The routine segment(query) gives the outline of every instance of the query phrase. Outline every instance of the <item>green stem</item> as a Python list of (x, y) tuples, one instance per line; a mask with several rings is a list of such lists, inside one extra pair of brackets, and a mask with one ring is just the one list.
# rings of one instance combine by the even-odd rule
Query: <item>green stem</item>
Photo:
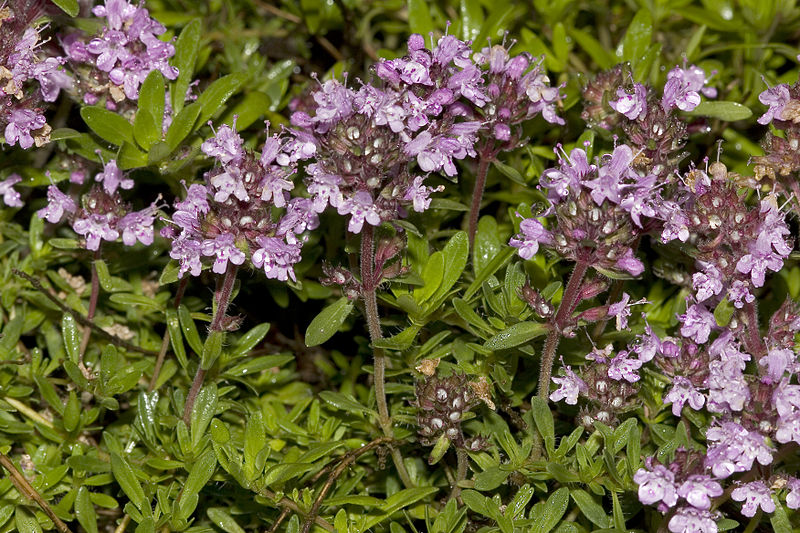
[(479, 161), (474, 188), (470, 212), (468, 231), (470, 250), (474, 249), (474, 242), (477, 230), (477, 226), (480, 212), (480, 208), (484, 192), (488, 172), (489, 164), (492, 158), (490, 151), (485, 149), (479, 155)]
[[(162, 340), (162, 344), (159, 352), (151, 379), (149, 383), (148, 392), (152, 392), (155, 388), (166, 354), (169, 345), (170, 339), (169, 329), (167, 328), (164, 333)], [(188, 281), (188, 277), (184, 277), (179, 284), (174, 301), (174, 308), (177, 309), (180, 305)]]
[(457, 473), (449, 499), (455, 499), (459, 498), (461, 489), (458, 484), (462, 481), (466, 479), (468, 467), (468, 461), (469, 457), (465, 449), (460, 448), (456, 448), (457, 456)]
[[(379, 418), (379, 424), (384, 434), (388, 437), (393, 438), (393, 430), (386, 397), (385, 386), (385, 379), (386, 357), (383, 349), (376, 347), (375, 343), (382, 338), (377, 302), (376, 289), (379, 281), (374, 271), (374, 228), (367, 223), (362, 230), (360, 265), (360, 272), (362, 284), (362, 294), (370, 339), (373, 346), (375, 394)], [(394, 462), (402, 481), (406, 487), (413, 487), (414, 485), (405, 467), (402, 456), (398, 448), (390, 445), (391, 453)]]
[(546, 339), (541, 359), (541, 364), (538, 388), (538, 396), (547, 401), (553, 364), (557, 348), (561, 338), (563, 328), (568, 320), (572, 315), (578, 303), (579, 290), (589, 266), (586, 262), (579, 261), (576, 264), (565, 289), (559, 307), (550, 322), (550, 330)]
[[(99, 279), (95, 262), (100, 260), (100, 247), (95, 253), (91, 269), (91, 291), (89, 305), (86, 319), (90, 322), (92, 321), (96, 312), (97, 304), (99, 296)], [(91, 336), (92, 328), (86, 327), (84, 330), (83, 335), (79, 349), (78, 360), (78, 365), (84, 376), (91, 379), (91, 373), (86, 368), (84, 364), (84, 356)]]
[[(230, 303), (237, 272), (237, 266), (229, 262), (221, 286), (215, 294), (216, 307), (209, 330), (210, 333), (223, 331), (222, 323), (228, 307)], [(191, 416), (196, 398), (203, 384), (207, 370), (200, 363), (186, 399), (183, 416), (184, 423), (189, 427), (191, 420)]]

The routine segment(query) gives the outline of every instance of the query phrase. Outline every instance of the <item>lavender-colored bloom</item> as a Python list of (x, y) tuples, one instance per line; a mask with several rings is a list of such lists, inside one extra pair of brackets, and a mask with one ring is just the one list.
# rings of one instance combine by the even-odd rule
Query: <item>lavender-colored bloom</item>
[(698, 509), (707, 510), (711, 509), (711, 498), (715, 498), (722, 495), (724, 491), (719, 483), (707, 475), (690, 475), (678, 489), (678, 495), (686, 500), (689, 504)]
[(628, 358), (630, 352), (622, 350), (608, 362), (608, 368), (607, 373), (610, 378), (619, 381), (623, 380), (633, 383), (637, 382), (640, 378), (638, 371), (641, 367), (643, 363), (641, 360)]
[(14, 189), (14, 185), (22, 181), (22, 177), (17, 174), (12, 174), (5, 180), (0, 182), (0, 195), (2, 195), (4, 204), (9, 207), (21, 207), (24, 205), (21, 199), (20, 193)]
[(736, 472), (750, 471), (755, 460), (764, 465), (771, 464), (773, 459), (772, 450), (766, 443), (765, 437), (756, 431), (749, 431), (736, 422), (728, 421), (708, 429), (706, 436), (709, 443), (708, 451), (706, 457), (706, 466), (711, 468), (714, 475), (719, 478), (725, 478)]
[(121, 62), (129, 58), (131, 55), (127, 48), (128, 40), (127, 36), (123, 32), (115, 30), (106, 31), (102, 38), (93, 39), (87, 46), (87, 50), (91, 53), (98, 56), (96, 60), (96, 64), (99, 69), (105, 72), (109, 72), (116, 66), (117, 62)]
[(543, 118), (548, 122), (553, 124), (564, 125), (566, 121), (556, 114), (556, 103), (562, 98), (558, 87), (554, 87), (550, 86), (550, 79), (538, 68), (534, 68), (520, 80), (520, 84), (531, 102), (528, 111), (528, 117), (540, 112)]
[(672, 403), (672, 414), (678, 417), (681, 416), (681, 412), (684, 404), (688, 402), (692, 409), (696, 411), (701, 409), (705, 402), (705, 397), (694, 386), (691, 381), (682, 376), (675, 376), (673, 379), (673, 386), (669, 393), (664, 398), (665, 403)]
[(671, 518), (668, 524), (669, 531), (672, 533), (718, 533), (718, 528), (713, 516), (709, 511), (700, 509), (693, 507), (680, 507)]
[(578, 148), (574, 148), (569, 155), (563, 154), (559, 159), (559, 168), (555, 168), (544, 171), (540, 179), (540, 185), (548, 189), (548, 199), (553, 203), (557, 203), (568, 196), (570, 190), (576, 191), (579, 190), (585, 177), (596, 170), (595, 165), (590, 165), (585, 150)]
[(11, 147), (18, 143), (21, 148), (27, 149), (36, 144), (37, 148), (49, 141), (49, 134), (45, 132), (40, 135), (33, 136), (32, 133), (43, 128), (49, 131), (46, 127), (46, 120), (44, 116), (33, 110), (27, 109), (13, 109), (7, 116), (8, 123), (4, 131), (5, 140)]
[(721, 359), (724, 362), (730, 362), (741, 370), (745, 370), (745, 363), (751, 359), (750, 354), (741, 351), (739, 343), (735, 341), (734, 334), (729, 329), (725, 329), (712, 343), (709, 348), (709, 353), (712, 357)]
[(208, 256), (217, 256), (211, 270), (215, 273), (222, 274), (226, 272), (229, 261), (235, 265), (240, 265), (244, 263), (246, 257), (244, 253), (236, 247), (233, 234), (228, 233), (223, 233), (212, 239), (207, 239), (203, 241), (201, 250), (203, 255)]
[(320, 214), (329, 204), (336, 209), (344, 200), (343, 195), (338, 186), (342, 183), (342, 177), (325, 172), (319, 164), (313, 163), (308, 165), (307, 171), (311, 178), (307, 185), (307, 189), (313, 200), (315, 210)]
[(563, 400), (570, 405), (576, 405), (580, 393), (588, 390), (586, 383), (571, 370), (570, 366), (564, 364), (565, 377), (551, 377), (552, 381), (560, 387), (551, 393), (549, 397), (550, 401), (557, 402)]
[(46, 219), (49, 223), (56, 223), (60, 222), (64, 214), (73, 214), (77, 209), (76, 203), (71, 197), (61, 192), (56, 185), (53, 184), (48, 187), (47, 196), (48, 203), (46, 207), (38, 210), (36, 214), (40, 218)]
[(152, 244), (154, 239), (154, 230), (153, 226), (155, 218), (155, 204), (140, 211), (132, 212), (126, 215), (120, 219), (117, 225), (117, 230), (121, 231), (123, 243), (127, 246), (133, 246), (137, 240), (143, 244), (148, 246)]
[(785, 444), (789, 442), (794, 442), (800, 444), (800, 412), (796, 411), (786, 416), (779, 417), (775, 434), (775, 440), (781, 444)]
[(172, 246), (169, 254), (171, 258), (179, 261), (179, 277), (182, 277), (187, 271), (193, 276), (199, 276), (202, 270), (201, 254), (202, 250), (202, 245), (199, 241), (186, 237), (182, 235), (172, 241)]
[(280, 236), (283, 236), (290, 245), (294, 245), (297, 241), (296, 236), (301, 234), (308, 230), (316, 229), (319, 225), (319, 219), (312, 200), (306, 198), (298, 197), (291, 200), (287, 206), (286, 212), (279, 222), (276, 233)]
[(800, 410), (800, 385), (789, 384), (789, 380), (784, 377), (773, 392), (772, 401), (773, 405), (778, 413), (779, 417), (787, 417), (792, 415)]
[(667, 243), (673, 240), (677, 239), (682, 242), (686, 242), (690, 235), (688, 227), (689, 223), (688, 218), (681, 207), (677, 203), (670, 201), (663, 201), (660, 206), (660, 218), (665, 221), (661, 237), (662, 243)]
[(414, 211), (419, 212), (423, 212), (429, 208), (431, 201), (429, 197), (431, 193), (436, 192), (444, 191), (444, 186), (433, 187), (425, 186), (423, 183), (424, 178), (420, 176), (416, 176), (403, 197), (403, 199), (407, 201), (412, 201)]
[(621, 199), (620, 194), (620, 190), (621, 186), (620, 181), (630, 170), (630, 165), (633, 160), (634, 156), (631, 148), (624, 144), (616, 147), (612, 153), (610, 159), (607, 164), (600, 166), (598, 174), (598, 178), (584, 183), (584, 185), (591, 190), (591, 196), (599, 207), (606, 200), (612, 203), (619, 204)]
[(796, 509), (800, 508), (800, 479), (793, 477), (788, 477), (787, 488), (791, 491), (787, 495), (785, 499), (787, 507), (791, 509)]
[(222, 203), (227, 202), (232, 195), (239, 200), (245, 202), (250, 200), (249, 196), (240, 176), (241, 170), (235, 166), (229, 166), (225, 171), (210, 178), (210, 183), (216, 190), (214, 201)]
[[(550, 242), (551, 238), (550, 232), (535, 218), (523, 219), (520, 225), (520, 233), (513, 237), (509, 241), (509, 246), (518, 248), (519, 256), (528, 261), (537, 253), (540, 242), (546, 244)], [(518, 212), (517, 216), (522, 217)]]
[(781, 120), (783, 110), (786, 105), (791, 99), (788, 84), (779, 84), (760, 93), (759, 100), (762, 104), (769, 106), (768, 110), (756, 121), (760, 124), (765, 125), (777, 118)]
[(268, 201), (271, 199), (273, 204), (277, 207), (284, 207), (289, 197), (288, 191), (294, 190), (294, 183), (285, 179), (277, 172), (268, 172), (262, 183), (262, 187), (261, 200)]
[(798, 371), (797, 356), (791, 349), (784, 349), (774, 348), (768, 351), (768, 354), (759, 360), (759, 365), (766, 368), (766, 374), (763, 378), (769, 383), (778, 383), (784, 377), (784, 373), (788, 370), (792, 374)]
[(705, 87), (706, 80), (704, 71), (695, 65), (693, 65), (687, 69), (676, 67), (669, 72), (665, 86), (662, 101), (662, 107), (666, 112), (675, 107), (683, 111), (691, 111), (699, 105), (700, 101), (700, 92), (709, 97), (714, 97), (716, 94), (716, 89)]
[(694, 288), (696, 292), (696, 301), (702, 302), (720, 293), (723, 289), (722, 274), (718, 268), (714, 265), (709, 263), (701, 263), (702, 271), (694, 274), (692, 279)]
[(281, 238), (262, 236), (258, 236), (256, 240), (260, 248), (253, 252), (252, 259), (253, 265), (264, 270), (265, 274), (268, 279), (277, 279), (281, 281), (286, 281), (290, 278), (294, 281), (296, 281), (293, 265), (299, 262), (301, 258), (300, 244), (288, 244)]
[(766, 513), (771, 513), (775, 511), (775, 504), (771, 497), (771, 491), (764, 481), (759, 480), (740, 485), (732, 491), (731, 496), (734, 501), (745, 502), (742, 507), (741, 511), (744, 516), (749, 517), (754, 517), (759, 507)]
[(743, 410), (745, 405), (751, 398), (750, 390), (743, 373), (743, 366), (734, 358), (722, 361), (718, 360), (709, 362), (708, 390), (708, 397), (707, 406), (710, 412), (738, 412)]
[(623, 292), (621, 300), (613, 304), (609, 305), (608, 312), (608, 317), (616, 317), (616, 329), (620, 331), (627, 328), (629, 318), (631, 314), (630, 307), (628, 304), (630, 296), (627, 292)]
[(129, 178), (124, 178), (122, 171), (118, 168), (116, 160), (112, 159), (105, 163), (103, 172), (99, 173), (95, 176), (95, 181), (102, 182), (104, 189), (110, 194), (114, 194), (118, 187), (127, 190), (133, 188), (134, 184), (133, 180)]
[(635, 120), (647, 114), (647, 89), (641, 83), (634, 83), (634, 90), (633, 94), (629, 94), (624, 88), (619, 87), (616, 92), (617, 100), (609, 102), (609, 105), (616, 111), (624, 115), (631, 120)]
[(692, 304), (687, 309), (686, 314), (678, 316), (682, 324), (680, 331), (682, 336), (691, 339), (698, 344), (702, 344), (708, 341), (711, 330), (716, 326), (716, 321), (712, 313), (707, 310), (703, 304)]
[(366, 191), (359, 191), (350, 199), (344, 200), (338, 207), (338, 213), (342, 215), (351, 214), (348, 230), (352, 233), (359, 233), (361, 230), (365, 221), (371, 225), (376, 226), (381, 223), (381, 218), (374, 204), (370, 193)]
[(216, 159), (224, 165), (233, 162), (240, 161), (244, 155), (243, 140), (234, 129), (227, 125), (223, 125), (215, 132), (215, 136), (203, 142), (200, 149), (207, 155)]
[(627, 248), (624, 253), (616, 262), (616, 267), (627, 272), (632, 276), (636, 277), (642, 274), (644, 270), (644, 264), (639, 259), (635, 257), (632, 248)]
[(101, 240), (114, 241), (119, 237), (119, 232), (112, 227), (113, 217), (110, 213), (105, 214), (90, 214), (85, 218), (79, 218), (74, 221), (73, 228), (77, 233), (85, 237), (87, 250), (98, 251)]
[(638, 486), (638, 495), (640, 502), (646, 505), (652, 505), (662, 501), (668, 507), (672, 507), (676, 505), (678, 497), (675, 484), (675, 478), (674, 473), (662, 465), (656, 464), (651, 471), (641, 468), (634, 474), (633, 479)]

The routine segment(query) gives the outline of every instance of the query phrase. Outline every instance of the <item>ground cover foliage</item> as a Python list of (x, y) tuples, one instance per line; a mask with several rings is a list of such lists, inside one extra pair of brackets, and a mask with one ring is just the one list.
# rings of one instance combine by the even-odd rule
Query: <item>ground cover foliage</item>
[(792, 1), (482, 1), (227, 1), (22, 0), (0, 3), (0, 443), (0, 531), (385, 531), (389, 532), (790, 531), (800, 528), (800, 386), (798, 382), (800, 270), (796, 248), (800, 166), (799, 7)]

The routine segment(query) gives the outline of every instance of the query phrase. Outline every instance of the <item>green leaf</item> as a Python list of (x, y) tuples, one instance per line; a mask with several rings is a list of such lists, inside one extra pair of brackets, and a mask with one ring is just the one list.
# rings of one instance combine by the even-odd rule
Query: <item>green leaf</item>
[(368, 414), (373, 414), (376, 412), (364, 406), (354, 399), (337, 392), (329, 391), (321, 391), (319, 394), (320, 398), (334, 407), (341, 410), (357, 414), (367, 413)]
[(547, 533), (555, 527), (561, 519), (567, 510), (569, 499), (569, 489), (564, 486), (551, 494), (544, 505), (544, 510), (530, 531), (532, 533)]
[(208, 448), (192, 466), (183, 488), (183, 492), (182, 499), (193, 495), (197, 495), (207, 484), (216, 470), (217, 464), (216, 456), (212, 448)]
[(248, 75), (244, 73), (234, 73), (221, 77), (208, 86), (204, 92), (200, 95), (195, 103), (200, 107), (199, 122), (204, 123), (218, 111), (232, 95), (236, 93), (247, 79)]
[(42, 529), (35, 517), (28, 512), (23, 505), (17, 505), (15, 512), (15, 522), (16, 530), (20, 533), (42, 533)]
[(203, 350), (203, 344), (198, 333), (196, 326), (190, 312), (186, 306), (182, 304), (178, 309), (178, 316), (180, 323), (183, 336), (189, 344), (189, 345), (196, 354), (201, 354)]
[(585, 517), (594, 524), (601, 528), (606, 528), (610, 527), (609, 519), (602, 506), (595, 502), (591, 495), (581, 489), (576, 489), (571, 491), (571, 496)]
[(423, 0), (408, 0), (408, 14), (409, 28), (412, 33), (417, 33), (426, 36), (435, 29), (431, 15), (431, 4)]
[(145, 150), (149, 150), (150, 146), (161, 138), (161, 128), (159, 123), (158, 125), (152, 113), (144, 108), (137, 111), (134, 123), (134, 134), (137, 144)]
[(199, 48), (201, 32), (201, 21), (198, 19), (194, 19), (185, 26), (181, 32), (175, 43), (175, 53), (172, 64), (178, 69), (179, 74), (172, 86), (171, 92), (172, 106), (175, 113), (179, 113), (183, 109), (186, 93), (193, 76)]
[(569, 31), (570, 36), (573, 37), (578, 44), (592, 59), (600, 68), (604, 70), (612, 68), (617, 61), (612, 54), (606, 51), (606, 49), (592, 34), (592, 32), (572, 27)]
[(217, 386), (213, 383), (203, 387), (197, 395), (191, 415), (191, 440), (193, 449), (197, 451), (199, 446), (211, 420), (216, 412), (218, 400), (218, 395)]
[(450, 441), (445, 434), (442, 434), (437, 441), (432, 450), (428, 459), (428, 464), (431, 465), (437, 464), (442, 458), (450, 447)]
[(55, 5), (62, 9), (65, 13), (71, 17), (75, 17), (79, 14), (80, 8), (77, 0), (52, 0)]
[(245, 530), (227, 513), (221, 508), (215, 507), (207, 509), (207, 515), (215, 525), (227, 533), (245, 533)]
[(491, 467), (479, 473), (474, 476), (475, 485), (474, 486), (476, 490), (483, 491), (490, 491), (495, 489), (505, 482), (505, 481), (512, 472), (508, 470), (502, 470), (498, 467)]
[(170, 337), (170, 344), (179, 362), (184, 369), (187, 367), (188, 361), (185, 347), (183, 341), (183, 337), (181, 329), (180, 321), (177, 310), (171, 308), (166, 310), (165, 315), (165, 321)]
[(625, 36), (622, 41), (620, 50), (618, 50), (618, 54), (623, 61), (630, 61), (634, 69), (642, 59), (651, 43), (653, 28), (653, 21), (649, 9), (639, 9), (629, 25)]
[(703, 101), (694, 110), (688, 113), (690, 116), (702, 116), (719, 119), (730, 122), (747, 119), (751, 117), (752, 113), (751, 109), (737, 102), (727, 101)]
[(59, 128), (52, 131), (50, 135), (51, 141), (57, 141), (75, 138), (80, 137), (81, 133), (73, 129), (69, 128)]
[(197, 101), (185, 107), (175, 115), (167, 133), (165, 140), (167, 145), (170, 150), (176, 149), (186, 137), (194, 131), (196, 122), (201, 111), (201, 108)]
[(772, 498), (775, 504), (775, 510), (770, 517), (770, 523), (773, 529), (774, 533), (791, 533), (793, 530), (785, 509), (782, 503), (778, 500), (777, 495), (773, 494)]
[(80, 111), (81, 117), (94, 133), (106, 141), (118, 146), (122, 146), (126, 142), (132, 144), (134, 143), (133, 129), (130, 123), (120, 115), (98, 106), (85, 106)]
[(423, 286), (414, 290), (413, 295), (414, 300), (420, 305), (429, 300), (438, 290), (442, 284), (443, 277), (445, 272), (445, 258), (442, 252), (435, 252), (428, 260), (420, 276), (424, 282)]
[(524, 344), (535, 338), (545, 334), (548, 330), (547, 325), (536, 322), (530, 321), (525, 321), (513, 325), (492, 337), (484, 345), (485, 348), (490, 350), (497, 351), (514, 347)]
[(535, 423), (537, 430), (542, 437), (548, 450), (548, 454), (552, 454), (555, 441), (554, 420), (548, 402), (538, 397), (531, 398), (531, 415)]
[(149, 308), (153, 310), (162, 310), (162, 307), (160, 303), (152, 298), (143, 295), (128, 293), (114, 293), (109, 296), (109, 300), (124, 306), (140, 306)]
[(89, 533), (98, 533), (97, 520), (96, 512), (93, 504), (90, 498), (90, 494), (88, 490), (85, 486), (81, 486), (77, 492), (77, 496), (75, 500), (74, 508), (77, 519), (82, 528)]
[(431, 303), (432, 310), (438, 308), (449, 292), (461, 276), (466, 266), (469, 255), (469, 243), (467, 233), (460, 230), (449, 240), (441, 252), (444, 259), (444, 272), (441, 281)]
[(80, 422), (81, 404), (75, 392), (76, 391), (70, 391), (68, 399), (64, 410), (62, 422), (65, 430), (71, 433), (77, 429)]
[(72, 315), (65, 312), (62, 317), (62, 334), (65, 348), (69, 357), (72, 362), (77, 364), (79, 359), (79, 352), (81, 340), (81, 336), (78, 330), (76, 322)]
[(250, 330), (244, 335), (240, 337), (230, 352), (233, 357), (242, 357), (246, 355), (257, 345), (261, 342), (268, 332), (270, 327), (270, 323), (264, 323), (256, 326)]
[(460, 0), (461, 39), (465, 41), (474, 41), (480, 33), (482, 24), (485, 18), (481, 4), (479, 0)]
[(439, 491), (438, 487), (417, 487), (402, 490), (395, 493), (388, 497), (385, 502), (379, 509), (387, 514), (391, 514), (418, 501)]
[(223, 344), (226, 336), (224, 331), (211, 331), (202, 347), (200, 364), (202, 369), (207, 370), (212, 367), (222, 352)]
[(715, 307), (713, 314), (717, 324), (721, 327), (726, 327), (729, 323), (735, 311), (735, 308), (726, 297)]
[(462, 491), (461, 496), (462, 500), (469, 509), (481, 515), (487, 516), (486, 502), (487, 498), (476, 491), (470, 489)]
[(300, 476), (311, 470), (315, 466), (311, 463), (281, 463), (270, 468), (266, 473), (263, 479), (264, 485), (269, 486), (287, 481)]
[(464, 294), (464, 299), (468, 300), (480, 290), (484, 282), (498, 270), (509, 262), (516, 252), (516, 248), (509, 247), (505, 247), (502, 251), (494, 256), (477, 274), (474, 281), (470, 284)]
[(147, 166), (148, 162), (148, 154), (140, 149), (132, 142), (124, 142), (121, 147), (117, 156), (117, 162), (120, 169), (125, 170)]
[(142, 111), (147, 111), (158, 127), (156, 132), (156, 136), (159, 140), (161, 136), (161, 122), (164, 116), (165, 100), (165, 86), (163, 76), (159, 70), (154, 69), (148, 75), (142, 84), (140, 89), (138, 101), (138, 109), (136, 119), (138, 122), (138, 113)]
[(319, 345), (325, 342), (333, 336), (339, 329), (353, 309), (353, 303), (343, 296), (338, 300), (324, 308), (311, 322), (306, 331), (305, 338), (306, 346), (310, 347)]
[(111, 452), (111, 466), (112, 474), (124, 492), (135, 506), (140, 510), (149, 507), (146, 500), (144, 492), (131, 466), (117, 453)]

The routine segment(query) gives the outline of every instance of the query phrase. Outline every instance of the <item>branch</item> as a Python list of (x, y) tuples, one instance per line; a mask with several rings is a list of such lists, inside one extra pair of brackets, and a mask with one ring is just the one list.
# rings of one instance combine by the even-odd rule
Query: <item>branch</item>
[(68, 526), (59, 518), (48, 504), (36, 490), (32, 486), (6, 455), (0, 453), (0, 464), (9, 472), (11, 481), (21, 494), (31, 500), (35, 501), (39, 506), (55, 525), (58, 530), (62, 533), (72, 533)]

